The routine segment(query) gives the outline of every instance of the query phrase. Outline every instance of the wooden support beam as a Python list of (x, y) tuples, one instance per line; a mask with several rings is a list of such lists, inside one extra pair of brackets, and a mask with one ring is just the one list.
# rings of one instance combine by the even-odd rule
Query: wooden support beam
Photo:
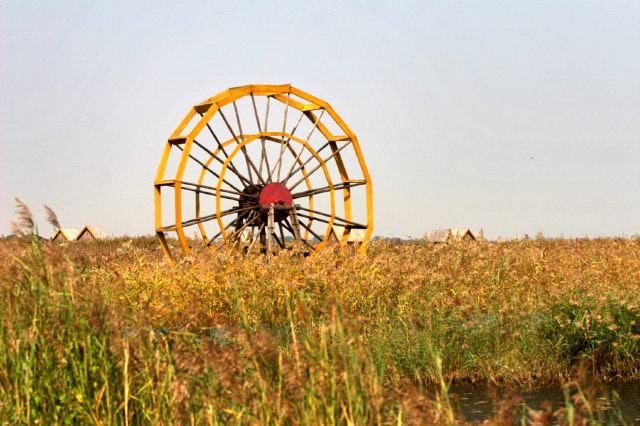
[(289, 210), (289, 215), (295, 240), (298, 241), (302, 241), (299, 228), (300, 228), (297, 215), (296, 206), (294, 205), (293, 204)]
[(271, 203), (269, 208), (268, 215), (267, 232), (266, 239), (267, 253), (270, 254), (273, 252), (273, 239), (275, 216), (274, 204)]

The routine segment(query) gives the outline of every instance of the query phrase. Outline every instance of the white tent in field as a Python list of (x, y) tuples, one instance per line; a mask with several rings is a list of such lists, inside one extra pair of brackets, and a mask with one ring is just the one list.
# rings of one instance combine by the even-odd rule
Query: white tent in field
[(58, 230), (50, 240), (60, 242), (69, 241), (75, 241), (80, 233), (77, 229), (73, 228), (59, 228)]
[(87, 225), (78, 233), (77, 240), (80, 241), (86, 241), (97, 240), (106, 238), (106, 236), (102, 229), (91, 225)]
[(441, 229), (432, 231), (429, 235), (425, 236), (424, 239), (430, 242), (435, 243), (440, 243), (454, 241), (475, 241), (476, 237), (469, 228), (450, 228), (448, 229)]
[[(351, 229), (348, 236), (347, 243), (353, 244), (357, 243), (361, 243), (364, 241), (365, 233), (366, 229)], [(334, 225), (330, 231), (329, 242), (337, 243), (341, 242), (345, 232), (345, 227), (336, 225)]]

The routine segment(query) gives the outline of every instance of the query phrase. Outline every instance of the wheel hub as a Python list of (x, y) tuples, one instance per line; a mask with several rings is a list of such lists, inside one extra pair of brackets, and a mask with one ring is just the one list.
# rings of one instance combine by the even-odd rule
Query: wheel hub
[[(268, 211), (271, 204), (278, 206), (291, 206), (293, 203), (293, 198), (291, 193), (287, 187), (281, 183), (277, 182), (271, 182), (273, 183), (268, 183), (260, 190), (259, 201), (260, 208), (263, 212)], [(274, 217), (275, 221), (279, 222), (288, 216), (288, 211), (285, 209), (278, 209), (276, 208)]]

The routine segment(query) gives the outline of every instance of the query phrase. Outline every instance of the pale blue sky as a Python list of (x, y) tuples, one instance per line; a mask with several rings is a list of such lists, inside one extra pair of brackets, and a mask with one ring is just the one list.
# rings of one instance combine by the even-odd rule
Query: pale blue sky
[(575, 236), (631, 235), (640, 231), (640, 1), (466, 1), (334, 1), (200, 1), (0, 1), (0, 234), (8, 234), (14, 196), (20, 196), (34, 211), (45, 234), (50, 234), (41, 205), (46, 202), (57, 212), (63, 226), (80, 227), (89, 222), (102, 227), (110, 235), (153, 233), (152, 182), (164, 142), (190, 106), (231, 86), (255, 83), (289, 83), (329, 101), (357, 134), (374, 182), (376, 236), (417, 236), (436, 227), (483, 227), (489, 237), (535, 234)]

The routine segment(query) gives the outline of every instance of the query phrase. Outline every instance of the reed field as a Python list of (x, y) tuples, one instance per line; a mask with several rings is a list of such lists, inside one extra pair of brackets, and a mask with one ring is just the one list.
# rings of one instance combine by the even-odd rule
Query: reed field
[[(9, 424), (466, 424), (451, 383), (473, 383), (513, 389), (514, 393), (497, 401), (487, 424), (580, 424), (626, 422), (616, 409), (597, 410), (601, 383), (640, 380), (640, 241), (624, 239), (546, 240), (437, 244), (373, 241), (365, 257), (326, 250), (307, 258), (289, 250), (274, 256), (245, 256), (233, 251), (194, 250), (192, 257), (165, 261), (154, 237), (62, 244), (15, 238), (0, 241), (0, 423)], [(567, 396), (564, 404), (527, 407), (517, 395), (518, 390), (541, 385), (563, 387)]]

